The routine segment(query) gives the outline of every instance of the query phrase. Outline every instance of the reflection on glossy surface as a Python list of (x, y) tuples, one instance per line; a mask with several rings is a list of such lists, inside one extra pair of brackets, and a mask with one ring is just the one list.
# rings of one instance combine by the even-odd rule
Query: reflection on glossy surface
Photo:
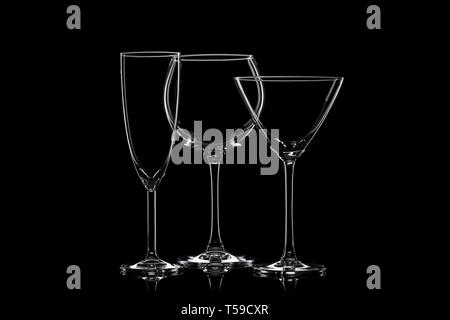
[(255, 266), (254, 273), (256, 276), (272, 278), (283, 280), (288, 280), (293, 278), (308, 277), (320, 277), (326, 275), (326, 269), (323, 265), (317, 264), (307, 264), (303, 263), (298, 260), (295, 260), (288, 264), (286, 261), (280, 261), (267, 265), (259, 265)]

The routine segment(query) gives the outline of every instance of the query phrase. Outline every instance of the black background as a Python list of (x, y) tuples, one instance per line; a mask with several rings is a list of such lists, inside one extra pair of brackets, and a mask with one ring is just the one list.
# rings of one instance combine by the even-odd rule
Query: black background
[[(37, 200), (38, 207), (44, 214), (39, 217), (39, 264), (48, 300), (77, 312), (115, 313), (123, 311), (157, 319), (182, 319), (179, 308), (188, 304), (217, 305), (238, 303), (269, 304), (273, 320), (292, 313), (302, 316), (331, 316), (366, 317), (382, 315), (396, 300), (395, 260), (398, 256), (404, 214), (398, 188), (403, 174), (395, 154), (400, 152), (397, 120), (391, 106), (402, 101), (397, 74), (402, 72), (402, 25), (396, 21), (400, 9), (378, 2), (382, 11), (382, 30), (366, 29), (366, 7), (372, 3), (301, 2), (247, 3), (232, 2), (158, 3), (91, 3), (79, 1), (45, 6), (45, 18), (36, 41), (41, 48), (37, 65), (40, 111), (47, 120), (41, 130), (46, 143), (35, 146), (36, 165), (42, 165)], [(128, 151), (123, 122), (120, 88), (119, 52), (137, 50), (164, 50), (188, 53), (252, 53), (263, 75), (339, 75), (345, 77), (343, 87), (325, 123), (305, 154), (296, 164), (295, 217), (297, 253), (302, 260), (326, 264), (328, 273), (325, 278), (298, 282), (296, 293), (285, 294), (279, 281), (255, 278), (247, 271), (230, 272), (224, 276), (221, 293), (210, 291), (206, 276), (194, 272), (160, 281), (156, 295), (143, 281), (124, 278), (119, 275), (119, 264), (135, 262), (145, 256), (145, 191), (134, 171)], [(257, 165), (222, 166), (221, 192), (221, 222), (223, 242), (230, 252), (255, 255), (257, 262), (272, 262), (279, 258), (282, 250), (283, 228), (283, 178), (280, 171), (276, 176), (261, 176)], [(180, 255), (196, 254), (205, 248), (209, 233), (209, 179), (206, 165), (171, 165), (159, 189), (158, 241), (159, 255), (166, 260), (173, 261)], [(80, 265), (82, 272), (82, 290), (66, 289), (66, 267), (72, 264)], [(66, 7), (77, 3), (81, 8), (82, 30), (66, 29)], [(366, 268), (372, 264), (380, 265), (382, 272), (382, 290), (368, 290)]]

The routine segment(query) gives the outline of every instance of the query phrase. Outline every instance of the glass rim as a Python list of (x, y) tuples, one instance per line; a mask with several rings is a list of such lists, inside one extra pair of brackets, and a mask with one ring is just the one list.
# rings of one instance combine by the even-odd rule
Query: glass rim
[(343, 80), (345, 77), (337, 76), (241, 76), (233, 78), (237, 81), (252, 81), (275, 82), (305, 82), (326, 81), (336, 81)]
[(180, 52), (164, 51), (131, 51), (127, 52), (122, 52), (120, 53), (121, 57), (125, 57), (144, 58), (150, 58), (155, 57), (153, 58), (162, 57), (178, 57), (182, 54)]
[(184, 61), (229, 61), (244, 60), (248, 60), (253, 58), (253, 55), (249, 54), (227, 53), (203, 53), (201, 54), (183, 54), (179, 57)]

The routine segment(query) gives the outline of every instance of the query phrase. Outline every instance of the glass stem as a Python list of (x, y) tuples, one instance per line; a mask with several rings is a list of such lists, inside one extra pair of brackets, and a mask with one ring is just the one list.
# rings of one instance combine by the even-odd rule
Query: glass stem
[(295, 252), (294, 239), (293, 214), (293, 189), (295, 160), (285, 160), (283, 162), (285, 181), (285, 239), (283, 257), (282, 255), (281, 261), (287, 264), (293, 263), (298, 260)]
[(211, 226), (210, 237), (209, 242), (207, 247), (207, 251), (224, 251), (224, 247), (222, 243), (220, 232), (219, 219), (219, 180), (220, 162), (218, 163), (209, 163), (210, 174), (211, 182)]
[(158, 259), (156, 247), (156, 191), (147, 191), (147, 252), (146, 259)]

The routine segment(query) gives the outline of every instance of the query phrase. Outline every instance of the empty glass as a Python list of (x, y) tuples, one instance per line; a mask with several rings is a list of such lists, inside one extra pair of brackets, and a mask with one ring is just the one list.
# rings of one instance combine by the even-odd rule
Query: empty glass
[[(310, 276), (320, 276), (324, 274), (326, 268), (322, 265), (302, 262), (297, 258), (294, 245), (293, 211), (293, 188), (294, 168), (296, 161), (303, 153), (321, 126), (334, 102), (343, 82), (343, 77), (274, 76), (254, 76), (250, 77), (236, 77), (235, 81), (252, 119), (256, 125), (258, 129), (265, 129), (264, 133), (272, 149), (279, 157), (283, 163), (285, 180), (285, 237), (283, 254), (280, 260), (274, 263), (254, 266), (255, 273), (259, 276), (296, 278)], [(253, 88), (256, 82), (262, 86), (264, 99), (262, 113), (258, 111), (260, 107), (254, 104), (255, 99)], [(279, 129), (278, 136), (273, 136), (269, 129)]]
[[(211, 225), (209, 241), (204, 252), (194, 256), (179, 257), (178, 262), (186, 268), (226, 270), (231, 268), (246, 267), (252, 266), (254, 259), (244, 256), (233, 255), (226, 250), (222, 242), (219, 221), (219, 170), (225, 153), (248, 134), (254, 125), (249, 118), (243, 102), (235, 87), (233, 77), (241, 75), (257, 76), (259, 73), (253, 56), (246, 54), (192, 54), (188, 55), (181, 55), (180, 102), (177, 122), (172, 120), (173, 125), (177, 132), (183, 139), (185, 144), (194, 151), (194, 161), (206, 162), (209, 166), (211, 181)], [(234, 136), (227, 136), (226, 129), (239, 129)], [(254, 105), (256, 112), (260, 111), (261, 101), (256, 101)], [(255, 83), (254, 91), (256, 96), (261, 92)], [(213, 133), (221, 135), (221, 137), (214, 136)]]
[(126, 264), (121, 266), (121, 273), (125, 275), (132, 275), (148, 279), (157, 279), (180, 272), (179, 266), (166, 262), (158, 257), (156, 247), (156, 190), (166, 171), (174, 141), (173, 136), (173, 130), (167, 120), (165, 103), (170, 97), (172, 104), (173, 116), (176, 122), (178, 108), (179, 62), (180, 53), (175, 52), (129, 52), (121, 53), (121, 82), (124, 119), (129, 149), (134, 167), (147, 193), (147, 253), (145, 259), (132, 265)]

